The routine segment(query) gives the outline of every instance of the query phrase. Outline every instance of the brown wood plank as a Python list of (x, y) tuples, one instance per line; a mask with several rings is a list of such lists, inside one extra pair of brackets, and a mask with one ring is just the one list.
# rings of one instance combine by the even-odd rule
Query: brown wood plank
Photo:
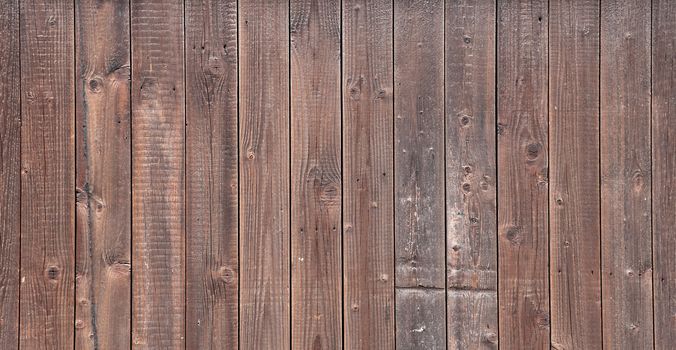
[(539, 0), (500, 1), (498, 8), (498, 126), (498, 265), (500, 346), (506, 349), (544, 349), (549, 347), (548, 242), (548, 178), (547, 89), (547, 28), (548, 24), (547, 1)]
[(654, 284), (654, 338), (655, 348), (662, 350), (672, 349), (676, 343), (676, 268), (676, 176), (676, 84), (676, 3), (668, 0), (652, 0), (652, 7), (652, 169), (653, 178), (652, 197)]
[(26, 349), (65, 349), (74, 347), (74, 300), (75, 242), (74, 207), (74, 138), (75, 111), (74, 104), (74, 10), (72, 2), (22, 1), (20, 10), (21, 82), (22, 91), (21, 102), (22, 121), (21, 129), (21, 277), (20, 316), (20, 347)]
[(130, 266), (131, 252), (131, 192), (130, 57), (129, 9), (128, 2), (110, 2), (100, 3), (90, 0), (76, 2), (76, 221), (76, 301), (75, 340), (77, 349), (122, 349), (130, 345), (131, 289)]
[(342, 179), (341, 174), (341, 108), (340, 67), (341, 63), (340, 40), (341, 36), (340, 3), (330, 0), (294, 0), (290, 2), (291, 64), (291, 230), (292, 322), (292, 349), (342, 349), (341, 222)]
[(447, 336), (449, 349), (498, 349), (497, 261), (496, 163), (495, 140), (495, 38), (496, 7), (494, 0), (467, 0), (448, 2), (446, 8), (445, 62), (446, 96), (446, 156), (447, 280)]
[(290, 191), (289, 176), (290, 170), (289, 135), (289, 7), (287, 2), (256, 0), (239, 0), (239, 16), (240, 148), (240, 345), (242, 349), (289, 349), (290, 343), (290, 234), (289, 227)]
[(394, 209), (393, 186), (393, 51), (392, 33), (393, 6), (391, 1), (348, 0), (343, 2), (343, 166), (344, 177), (343, 224), (344, 294), (343, 303), (345, 349), (394, 349), (394, 261), (392, 257), (394, 250), (394, 224), (392, 218)]
[(549, 50), (550, 182), (550, 266), (551, 294), (552, 346), (557, 349), (602, 349), (601, 316), (600, 231), (599, 143), (599, 41), (600, 5), (598, 0), (575, 1), (571, 0), (550, 1), (549, 40)]
[(446, 348), (446, 338), (445, 334), (446, 322), (445, 312), (446, 302), (446, 294), (444, 289), (432, 288), (396, 288), (396, 349), (419, 349), (440, 350)]
[(132, 347), (136, 349), (175, 349), (184, 348), (185, 304), (185, 256), (184, 179), (185, 153), (185, 112), (183, 18), (183, 3), (179, 1), (165, 1), (133, 0), (131, 4), (132, 60), (132, 146), (133, 266)]
[(601, 63), (600, 67), (601, 103), (601, 196), (603, 345), (608, 348), (629, 349), (648, 349), (653, 348), (651, 221), (650, 84), (650, 34), (651, 28), (650, 1), (604, 0), (601, 4)]
[(193, 0), (185, 3), (186, 39), (186, 182), (186, 349), (238, 349), (238, 198), (237, 59), (237, 1)]
[(19, 321), (20, 241), (20, 203), (21, 123), (20, 81), (19, 12), (19, 1), (5, 1), (0, 9), (0, 30), (3, 34), (0, 38), (0, 70), (0, 233), (0, 301), (0, 342), (6, 350), (19, 349)]

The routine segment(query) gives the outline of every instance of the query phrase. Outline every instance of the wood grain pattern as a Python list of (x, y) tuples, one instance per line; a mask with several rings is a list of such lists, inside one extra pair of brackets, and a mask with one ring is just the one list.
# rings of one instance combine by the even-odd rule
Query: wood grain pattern
[(75, 246), (74, 217), (74, 45), (73, 4), (66, 2), (35, 2), (21, 2), (20, 14), (21, 62), (21, 109), (22, 115), (21, 136), (21, 279), (20, 314), (20, 347), (26, 349), (60, 349), (73, 347)]
[(547, 49), (548, 45), (547, 32), (548, 24), (547, 1), (520, 1), (499, 2), (498, 9), (498, 123), (497, 127), (498, 141), (498, 271), (500, 346), (507, 349), (544, 349), (549, 347), (548, 234), (548, 182)]
[(552, 347), (559, 349), (602, 349), (601, 317), (599, 152), (599, 81), (599, 43), (600, 3), (595, 0), (582, 1), (558, 0), (550, 2), (549, 27), (549, 81), (550, 191), (549, 199), (550, 213), (550, 269), (551, 291)]
[(255, 0), (239, 0), (239, 16), (240, 148), (240, 345), (242, 349), (288, 349), (290, 345), (290, 209), (289, 96), (289, 8), (286, 2)]
[(130, 53), (129, 11), (128, 2), (98, 2), (86, 0), (76, 3), (76, 175), (76, 301), (75, 340), (77, 349), (119, 349), (130, 346), (131, 293), (131, 186)]
[(237, 60), (237, 1), (193, 0), (185, 3), (186, 91), (186, 321), (186, 349), (238, 349), (238, 282), (239, 278), (238, 243), (238, 157)]
[(342, 270), (341, 237), (342, 194), (341, 161), (340, 40), (341, 36), (340, 2), (328, 0), (294, 0), (290, 2), (291, 118), (291, 221), (292, 339), (291, 348), (296, 349), (342, 349), (342, 296), (341, 276)]
[(497, 260), (496, 164), (495, 137), (495, 2), (491, 0), (466, 0), (446, 3), (445, 67), (446, 93), (446, 147), (445, 151), (446, 169), (447, 267), (447, 336), (449, 349), (498, 349)]
[(7, 350), (18, 349), (19, 329), (20, 249), (20, 206), (21, 148), (20, 58), (19, 33), (19, 1), (5, 1), (0, 9), (0, 30), (3, 34), (0, 38), (0, 71), (0, 233), (0, 342)]
[(446, 348), (445, 321), (446, 294), (444, 289), (426, 288), (397, 288), (395, 292), (397, 301), (396, 308), (396, 349), (418, 349), (441, 350)]
[(135, 0), (131, 3), (132, 61), (132, 147), (133, 265), (132, 348), (137, 349), (178, 349), (185, 347), (185, 180), (185, 111), (183, 17), (183, 4), (179, 1), (163, 2)]
[(600, 64), (601, 104), (601, 135), (600, 140), (601, 172), (602, 290), (603, 333), (603, 346), (609, 348), (649, 349), (653, 347), (651, 222), (650, 81), (650, 34), (651, 30), (650, 1), (603, 0), (601, 4), (601, 60)]
[(348, 0), (343, 2), (343, 169), (344, 178), (343, 223), (344, 295), (343, 302), (345, 349), (394, 349), (394, 261), (392, 257), (394, 250), (394, 224), (392, 218), (394, 209), (393, 186), (393, 44), (393, 6), (391, 1)]
[(665, 0), (653, 0), (652, 5), (652, 127), (652, 173), (653, 179), (652, 196), (653, 253), (654, 273), (654, 349), (666, 350), (671, 349), (676, 343), (676, 253), (676, 189), (676, 119), (676, 30), (676, 2)]

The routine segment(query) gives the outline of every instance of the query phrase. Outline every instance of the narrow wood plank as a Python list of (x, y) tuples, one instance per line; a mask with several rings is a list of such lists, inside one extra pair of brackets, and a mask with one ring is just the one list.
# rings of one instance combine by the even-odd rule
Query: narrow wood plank
[(21, 189), (20, 185), (21, 141), (20, 67), (19, 26), (19, 1), (6, 1), (0, 9), (0, 32), (4, 33), (0, 39), (0, 72), (0, 233), (0, 301), (0, 342), (7, 350), (18, 349), (19, 329), (20, 234)]
[(601, 314), (600, 231), (599, 141), (599, 45), (600, 3), (596, 0), (575, 1), (569, 0), (550, 1), (549, 49), (550, 183), (550, 244), (551, 316), (552, 320), (551, 343), (555, 349), (602, 349)]
[(75, 340), (77, 349), (117, 349), (128, 348), (130, 343), (131, 291), (130, 263), (131, 255), (131, 190), (130, 61), (129, 2), (102, 2), (85, 0), (76, 2), (76, 184), (76, 305)]
[(391, 1), (347, 0), (343, 3), (343, 170), (344, 177), (343, 224), (344, 294), (343, 303), (345, 349), (394, 349), (394, 261), (392, 257), (394, 246), (393, 149), (393, 6)]
[(654, 283), (654, 340), (656, 349), (665, 350), (672, 349), (676, 343), (676, 261), (676, 192), (676, 113), (676, 2), (665, 0), (652, 0), (652, 21), (652, 172), (653, 176), (652, 199)]
[(548, 189), (547, 74), (547, 28), (548, 24), (547, 1), (538, 0), (501, 1), (498, 6), (498, 131), (498, 265), (500, 346), (506, 349), (544, 349), (549, 347), (548, 240)]
[(600, 140), (601, 156), (601, 186), (602, 278), (603, 345), (608, 348), (635, 349), (649, 349), (653, 347), (651, 223), (650, 82), (650, 34), (651, 28), (650, 1), (604, 0), (601, 4), (601, 136)]
[(132, 144), (133, 264), (132, 349), (175, 349), (184, 348), (185, 304), (185, 231), (184, 204), (185, 198), (185, 153), (185, 109), (183, 19), (183, 3), (177, 0), (161, 2), (146, 0), (133, 0), (131, 4), (132, 60)]
[(239, 271), (238, 250), (238, 194), (237, 67), (237, 1), (193, 0), (185, 3), (186, 38), (186, 172), (186, 349), (238, 349), (238, 275)]
[(74, 273), (75, 269), (74, 170), (74, 126), (75, 122), (74, 95), (74, 10), (72, 2), (33, 1), (20, 3), (21, 87), (21, 243), (20, 347), (24, 349), (65, 349), (74, 347)]
[(447, 280), (447, 336), (449, 349), (497, 349), (498, 345), (496, 176), (495, 127), (495, 40), (496, 7), (494, 0), (464, 0), (448, 2), (446, 8), (445, 60), (446, 98), (446, 156)]
[(400, 288), (417, 288), (426, 290), (396, 292), (396, 334), (397, 347), (402, 349), (425, 348), (444, 348), (446, 342), (445, 325), (445, 229), (443, 193), (444, 179), (444, 1), (394, 1), (394, 37), (395, 121), (394, 125), (395, 151), (395, 287)]
[(290, 212), (289, 93), (289, 7), (287, 1), (239, 0), (239, 16), (240, 149), (240, 346), (244, 349), (290, 349)]
[(340, 3), (330, 0), (292, 0), (290, 4), (291, 62), (291, 245), (292, 307), (292, 349), (342, 349), (342, 304), (341, 205), (342, 196), (341, 159), (341, 135), (340, 40), (341, 36)]

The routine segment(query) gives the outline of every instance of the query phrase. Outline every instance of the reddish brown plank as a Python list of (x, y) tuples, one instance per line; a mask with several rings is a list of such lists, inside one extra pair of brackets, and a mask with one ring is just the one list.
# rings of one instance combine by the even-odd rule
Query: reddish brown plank
[(498, 235), (498, 271), (500, 346), (506, 349), (544, 349), (549, 347), (548, 240), (548, 186), (547, 45), (547, 29), (548, 23), (547, 2), (542, 0), (528, 0), (498, 2), (498, 108)]
[(601, 169), (602, 289), (603, 345), (608, 348), (629, 349), (650, 349), (653, 345), (651, 223), (650, 84), (650, 34), (651, 28), (650, 1), (604, 0), (601, 4), (601, 63), (600, 67), (601, 103), (600, 145)]
[(237, 1), (193, 0), (185, 3), (186, 42), (186, 188), (186, 349), (238, 349), (238, 344), (238, 180), (237, 83)]
[(291, 324), (292, 340), (291, 347), (295, 349), (342, 349), (341, 222), (341, 206), (342, 194), (341, 161), (340, 40), (341, 36), (340, 3), (330, 0), (294, 0), (290, 2), (291, 64), (291, 235), (292, 317)]
[(392, 24), (393, 6), (391, 1), (348, 0), (343, 2), (343, 170), (344, 177), (343, 224), (344, 294), (343, 303), (344, 325), (344, 341), (346, 349), (394, 349), (394, 263), (392, 256), (394, 247), (393, 196), (393, 61)]
[(495, 138), (495, 38), (496, 7), (494, 0), (464, 0), (448, 2), (446, 6), (445, 65), (446, 93), (446, 206), (447, 228), (447, 329), (448, 349), (498, 348), (497, 261), (496, 163)]
[(289, 93), (289, 9), (287, 1), (239, 0), (239, 42), (240, 122), (239, 127), (240, 151), (240, 346), (244, 349), (288, 349), (290, 345), (290, 245), (289, 218), (290, 213)]
[(26, 349), (65, 349), (74, 347), (74, 273), (75, 269), (74, 180), (74, 113), (74, 29), (73, 20), (74, 10), (72, 2), (22, 1), (20, 9), (21, 89), (21, 240), (20, 347)]
[(131, 6), (132, 62), (132, 168), (133, 262), (132, 348), (137, 349), (179, 349), (185, 347), (185, 268), (184, 264), (185, 224), (184, 212), (185, 200), (185, 154), (185, 112), (183, 18), (183, 3), (177, 0), (160, 2), (147, 0), (132, 0)]
[(20, 83), (19, 13), (19, 1), (6, 1), (0, 9), (0, 30), (3, 34), (0, 38), (0, 69), (0, 233), (0, 343), (8, 350), (19, 348), (19, 298), (20, 254), (20, 202), (21, 122)]
[(676, 3), (668, 0), (652, 0), (652, 7), (652, 166), (653, 181), (652, 194), (653, 255), (654, 271), (654, 344), (656, 349), (665, 350), (673, 348), (676, 341), (676, 188), (676, 106)]
[(87, 0), (76, 2), (76, 185), (76, 303), (75, 340), (77, 349), (118, 349), (129, 347), (131, 332), (130, 326), (131, 308), (130, 300), (131, 218), (130, 79), (129, 8), (127, 2), (99, 2)]

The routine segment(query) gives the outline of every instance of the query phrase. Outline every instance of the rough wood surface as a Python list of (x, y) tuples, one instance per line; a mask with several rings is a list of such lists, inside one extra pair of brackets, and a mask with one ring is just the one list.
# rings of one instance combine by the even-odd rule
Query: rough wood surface
[(447, 336), (449, 349), (498, 349), (497, 264), (496, 160), (495, 143), (495, 2), (491, 0), (448, 1), (445, 11), (446, 34), (445, 39), (446, 148), (445, 157), (446, 162), (447, 276)]
[(99, 2), (87, 0), (76, 2), (76, 81), (76, 190), (76, 293), (75, 340), (77, 349), (119, 349), (130, 346), (131, 293), (131, 188), (130, 53), (129, 8), (127, 2)]
[(548, 24), (547, 1), (534, 1), (520, 0), (500, 2), (498, 6), (498, 99), (497, 103), (498, 119), (497, 129), (498, 147), (498, 271), (500, 346), (507, 349), (544, 349), (549, 347), (548, 238), (548, 157), (547, 70)]
[(132, 60), (132, 159), (133, 271), (132, 344), (134, 349), (177, 349), (185, 347), (185, 182), (185, 111), (183, 19), (183, 5), (182, 1), (159, 2), (147, 0), (133, 0), (131, 4)]
[(394, 261), (392, 257), (394, 249), (394, 226), (392, 218), (394, 209), (393, 182), (393, 50), (392, 34), (393, 6), (391, 1), (347, 0), (343, 2), (343, 100), (343, 249), (344, 293), (343, 304), (345, 349), (394, 349)]
[(185, 3), (186, 96), (186, 349), (238, 349), (238, 283), (239, 279), (238, 242), (238, 157), (237, 60), (237, 1), (193, 0)]
[(650, 90), (650, 51), (651, 16), (650, 1), (604, 0), (601, 4), (601, 60), (600, 64), (601, 116), (600, 148), (601, 162), (600, 176), (601, 190), (603, 344), (605, 348), (632, 349), (651, 349), (653, 344), (652, 289), (651, 199)]
[(397, 288), (396, 293), (396, 317), (396, 349), (413, 350), (417, 349), (436, 350), (446, 349), (445, 320), (446, 294), (444, 289), (430, 288)]

